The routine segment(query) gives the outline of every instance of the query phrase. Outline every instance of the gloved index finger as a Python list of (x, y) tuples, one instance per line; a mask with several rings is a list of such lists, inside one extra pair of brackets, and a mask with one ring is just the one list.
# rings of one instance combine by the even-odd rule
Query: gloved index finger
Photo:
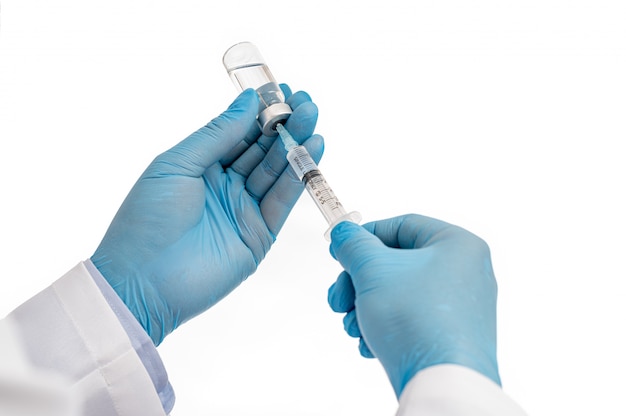
[(254, 90), (249, 89), (241, 93), (229, 107), (229, 108), (205, 126), (198, 130), (166, 152), (159, 156), (156, 161), (155, 168), (162, 174), (178, 174), (198, 177), (202, 175), (208, 167), (219, 161), (235, 146), (245, 138), (247, 134), (255, 126), (258, 107), (258, 96)]

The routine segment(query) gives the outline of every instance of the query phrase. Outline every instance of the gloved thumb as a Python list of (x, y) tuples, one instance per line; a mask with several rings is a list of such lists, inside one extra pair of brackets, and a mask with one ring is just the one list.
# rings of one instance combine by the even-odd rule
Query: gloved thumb
[(379, 261), (386, 253), (390, 248), (385, 245), (380, 239), (361, 226), (350, 222), (342, 222), (332, 229), (330, 250), (331, 254), (343, 267), (351, 277), (355, 288), (358, 292), (363, 279), (367, 276), (373, 276), (377, 275), (377, 270), (381, 265)]
[(158, 170), (158, 174), (178, 174), (197, 177), (203, 174), (207, 168), (217, 162), (235, 146), (249, 135), (258, 135), (259, 131), (256, 127), (256, 120), (259, 104), (258, 94), (252, 88), (242, 92), (223, 113), (160, 156), (155, 160), (154, 169)]

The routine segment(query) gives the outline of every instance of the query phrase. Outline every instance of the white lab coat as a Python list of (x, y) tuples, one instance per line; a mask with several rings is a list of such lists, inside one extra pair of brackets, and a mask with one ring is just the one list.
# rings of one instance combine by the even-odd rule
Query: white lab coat
[[(165, 416), (162, 401), (163, 381), (156, 384), (130, 340), (127, 332), (94, 280), (85, 263), (81, 263), (46, 289), (19, 307), (0, 322), (0, 415), (23, 416), (109, 416)], [(438, 365), (419, 372), (407, 385), (399, 401), (398, 416), (524, 416), (524, 411), (493, 382), (475, 371), (455, 365)]]
[[(76, 401), (80, 415), (107, 416), (165, 415), (159, 396), (147, 370), (130, 341), (129, 337), (84, 264), (80, 263), (60, 279), (16, 309), (3, 320), (0, 329), (2, 360), (9, 362), (20, 359), (16, 352), (22, 352), (30, 367), (0, 367), (0, 415), (50, 415), (65, 414), (62, 409), (71, 407), (71, 402)], [(43, 372), (52, 373), (64, 379), (67, 388), (47, 413), (44, 404), (40, 413), (34, 413), (29, 406), (45, 399), (54, 392), (63, 391), (58, 380), (47, 384), (58, 387), (55, 391), (38, 389), (37, 384), (44, 379), (37, 376)], [(7, 393), (13, 378), (25, 380), (11, 394)], [(14, 346), (5, 351), (5, 344)]]

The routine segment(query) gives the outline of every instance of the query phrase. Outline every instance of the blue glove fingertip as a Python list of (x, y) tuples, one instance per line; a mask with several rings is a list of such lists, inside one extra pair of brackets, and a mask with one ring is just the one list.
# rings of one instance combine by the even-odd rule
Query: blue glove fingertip
[(343, 313), (348, 312), (354, 309), (355, 292), (349, 275), (344, 271), (339, 276), (336, 282), (329, 288), (328, 295), (328, 302), (331, 308), (334, 312)]
[(248, 88), (238, 95), (235, 99), (230, 105), (225, 112), (226, 113), (245, 111), (247, 111), (252, 107), (256, 113), (258, 107), (259, 99), (258, 95), (254, 89)]
[(360, 226), (356, 224), (349, 221), (342, 221), (333, 228), (331, 232), (331, 248), (336, 247), (342, 244), (353, 235)]
[(338, 260), (336, 254), (339, 249), (349, 240), (359, 233), (366, 231), (360, 226), (352, 222), (348, 221), (343, 221), (338, 224), (333, 228), (331, 232), (331, 236), (330, 253), (335, 260)]
[(299, 144), (301, 144), (311, 137), (314, 132), (314, 128), (317, 122), (319, 111), (317, 107), (313, 102), (309, 101), (293, 106), (291, 99), (289, 103), (292, 109), (292, 113), (285, 125), (285, 127), (289, 132), (294, 140)]
[(292, 95), (288, 98), (287, 97), (286, 103), (294, 110), (298, 108), (301, 105), (305, 103), (312, 103), (312, 99), (309, 94), (303, 91), (298, 91), (298, 92)]
[(356, 315), (356, 311), (352, 310), (345, 315), (343, 321), (344, 329), (348, 335), (355, 338), (358, 338), (362, 336), (357, 320)]
[(292, 91), (288, 84), (284, 83), (280, 83), (279, 86), (283, 92), (285, 99), (287, 99), (292, 95)]
[(359, 344), (359, 350), (361, 355), (365, 358), (373, 359), (376, 358), (374, 354), (371, 351), (364, 339), (361, 336)]

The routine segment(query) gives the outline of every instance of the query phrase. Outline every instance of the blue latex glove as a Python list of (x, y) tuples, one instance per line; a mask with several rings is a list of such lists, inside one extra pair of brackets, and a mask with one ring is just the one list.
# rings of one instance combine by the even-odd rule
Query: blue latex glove
[(386, 371), (398, 398), (407, 382), (420, 370), (437, 364), (454, 363), (471, 368), (500, 383), (496, 354), (496, 307), (497, 287), (492, 268), (489, 249), (485, 242), (466, 230), (434, 219), (416, 215), (407, 215), (360, 226), (347, 222), (337, 225), (331, 235), (331, 253), (345, 268), (329, 291), (329, 304), (334, 311), (346, 313), (344, 326), (349, 335), (360, 338), (360, 351), (363, 356), (378, 358)]
[[(123, 203), (91, 260), (125, 303), (157, 345), (180, 324), (210, 308), (253, 273), (268, 251), (303, 189), (303, 185), (289, 167), (280, 141), (261, 135), (256, 119), (259, 102), (258, 95), (252, 90), (245, 90), (224, 113), (154, 160), (138, 180)], [(317, 108), (304, 91), (292, 95), (287, 86), (282, 86), (293, 113), (285, 125), (296, 140), (304, 144), (314, 159), (319, 160), (324, 149), (321, 136), (311, 136), (317, 120)]]

